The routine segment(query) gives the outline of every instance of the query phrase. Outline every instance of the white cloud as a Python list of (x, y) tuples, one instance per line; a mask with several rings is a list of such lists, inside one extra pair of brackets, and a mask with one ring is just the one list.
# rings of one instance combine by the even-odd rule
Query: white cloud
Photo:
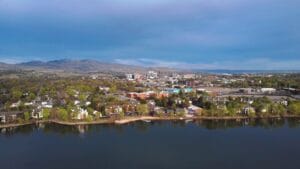
[(173, 61), (160, 60), (156, 59), (142, 58), (138, 58), (136, 59), (115, 59), (114, 62), (116, 63), (130, 65), (150, 67), (166, 67), (184, 69), (220, 69), (243, 70), (299, 70), (300, 68), (300, 60), (292, 60), (280, 61), (272, 60), (267, 58), (255, 59), (246, 60), (242, 61), (240, 60), (232, 61), (228, 61), (209, 63), (192, 63)]

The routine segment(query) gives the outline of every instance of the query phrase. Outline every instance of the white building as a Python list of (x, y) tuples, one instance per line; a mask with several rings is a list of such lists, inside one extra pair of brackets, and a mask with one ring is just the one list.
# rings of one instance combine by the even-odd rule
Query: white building
[(194, 105), (190, 105), (188, 108), (188, 113), (191, 114), (201, 113), (203, 109), (199, 107)]
[(140, 79), (141, 77), (141, 75), (136, 73), (134, 74), (127, 74), (125, 75), (127, 80), (131, 81)]
[(43, 118), (43, 109), (34, 109), (31, 114), (31, 117), (35, 119), (39, 119)]
[(110, 88), (108, 87), (101, 87), (100, 85), (99, 89), (100, 91), (109, 92)]
[(183, 77), (185, 79), (193, 79), (197, 76), (194, 74), (184, 74)]
[(86, 118), (87, 116), (88, 118), (88, 111), (85, 109), (80, 108), (77, 110), (79, 110), (76, 117), (77, 120), (81, 120)]
[(276, 89), (274, 88), (262, 88), (260, 89), (262, 93), (272, 93), (276, 92)]
[(9, 108), (15, 108), (20, 106), (21, 102), (22, 101), (17, 101), (19, 102), (13, 103), (9, 106), (11, 107)]
[(147, 75), (147, 79), (156, 79), (158, 77), (158, 73), (154, 71), (148, 71)]
[(6, 123), (6, 119), (5, 114), (0, 114), (0, 123)]
[(53, 108), (53, 104), (50, 102), (42, 102), (41, 104), (42, 108)]
[(202, 88), (197, 88), (196, 91), (199, 92), (206, 92), (206, 89)]
[(125, 77), (126, 75), (126, 79), (131, 81), (134, 80), (134, 74), (126, 74)]
[(74, 105), (79, 105), (80, 103), (80, 101), (79, 100), (75, 100), (74, 103)]
[(27, 102), (23, 104), (26, 106), (31, 106), (35, 103), (31, 102)]
[(90, 101), (86, 101), (85, 104), (85, 106), (87, 106), (91, 105), (91, 102)]

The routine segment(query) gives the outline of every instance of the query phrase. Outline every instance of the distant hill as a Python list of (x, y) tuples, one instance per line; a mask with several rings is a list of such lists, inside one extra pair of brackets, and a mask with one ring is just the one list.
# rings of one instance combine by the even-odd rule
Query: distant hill
[(110, 63), (102, 62), (94, 60), (73, 60), (63, 59), (61, 60), (56, 60), (44, 62), (40, 61), (33, 61), (16, 64), (12, 64), (0, 63), (0, 70), (13, 69), (35, 70), (52, 71), (59, 71), (70, 72), (81, 73), (102, 72), (124, 72), (122, 73), (131, 72), (144, 72), (149, 70), (166, 71), (174, 71), (174, 69), (164, 68), (150, 68), (135, 66), (118, 64), (114, 63)]
[(9, 64), (1, 62), (0, 63), (0, 70), (11, 70), (19, 68), (17, 67), (19, 66), (17, 66), (13, 64)]
[(55, 60), (46, 62), (36, 61), (32, 61), (19, 64), (17, 65), (23, 68), (30, 69), (37, 69), (56, 70), (60, 70), (68, 72), (78, 72), (82, 73), (97, 72), (123, 72), (138, 71), (142, 71), (145, 69), (141, 67), (129, 66), (110, 63), (106, 63), (93, 60), (70, 60), (64, 59), (62, 60)]
[(194, 72), (203, 73), (220, 74), (229, 73), (227, 74), (259, 73), (300, 73), (300, 70), (188, 70), (178, 69), (163, 67), (144, 67), (140, 66), (126, 65), (114, 63), (101, 62), (96, 60), (76, 60), (63, 59), (59, 60), (54, 60), (45, 62), (41, 61), (33, 61), (16, 64), (9, 64), (0, 62), (0, 70), (28, 70), (41, 71), (54, 72), (77, 73), (84, 73), (82, 74), (88, 73), (99, 72), (108, 73), (112, 72), (125, 73), (139, 72), (142, 73), (151, 70), (162, 72)]

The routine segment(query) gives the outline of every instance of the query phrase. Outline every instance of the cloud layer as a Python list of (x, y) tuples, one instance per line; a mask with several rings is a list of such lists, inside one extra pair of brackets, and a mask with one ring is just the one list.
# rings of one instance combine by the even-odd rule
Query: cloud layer
[[(295, 63), (300, 63), (300, 24), (299, 20), (300, 12), (298, 8), (300, 4), (299, 0), (226, 0), (187, 0), (183, 1), (169, 0), (92, 0), (88, 1), (74, 0), (0, 0), (0, 60), (29, 60), (39, 58), (43, 60), (48, 60), (60, 58), (73, 58), (77, 59), (86, 58), (108, 61), (128, 61), (144, 64), (145, 60), (158, 61), (153, 63), (162, 66), (166, 64), (173, 66), (179, 65), (223, 68), (241, 69), (239, 62), (245, 63), (243, 67), (254, 69), (262, 68), (269, 69), (300, 69)], [(263, 66), (267, 62), (271, 63)]]
[(114, 62), (116, 63), (128, 65), (142, 66), (147, 67), (165, 67), (181, 69), (190, 70), (213, 70), (217, 69), (240, 70), (255, 70), (269, 70), (299, 70), (300, 61), (298, 60), (280, 61), (276, 61), (269, 59), (265, 58), (249, 60), (241, 61), (232, 61), (218, 62), (208, 63), (210, 64), (193, 63), (181, 62), (171, 61), (152, 59), (140, 58), (136, 58), (138, 59), (115, 59)]

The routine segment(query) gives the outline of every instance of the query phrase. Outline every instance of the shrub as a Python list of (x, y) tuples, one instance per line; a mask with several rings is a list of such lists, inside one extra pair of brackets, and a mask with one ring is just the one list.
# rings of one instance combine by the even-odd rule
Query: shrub
[(24, 119), (25, 121), (29, 121), (30, 119), (30, 113), (29, 112), (25, 112), (24, 115)]

